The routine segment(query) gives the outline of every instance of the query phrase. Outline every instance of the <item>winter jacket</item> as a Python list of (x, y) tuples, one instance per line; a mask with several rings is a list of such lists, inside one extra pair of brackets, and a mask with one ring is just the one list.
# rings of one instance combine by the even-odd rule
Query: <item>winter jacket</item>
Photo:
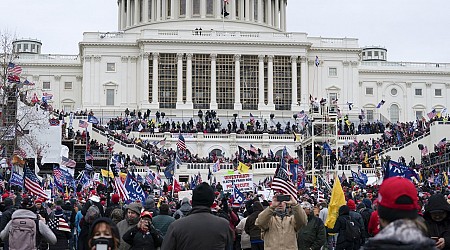
[(100, 202), (93, 202), (92, 200), (88, 200), (84, 206), (83, 205), (82, 211), (82, 215), (85, 216), (87, 211), (88, 210), (90, 206), (95, 205), (99, 209), (101, 217), (105, 217), (104, 209)]
[(248, 220), (248, 216), (247, 218), (243, 218), (236, 227), (236, 230), (238, 234), (241, 234), (241, 241), (240, 241), (242, 250), (243, 249), (250, 249), (251, 247), (250, 236), (246, 233), (244, 229), (247, 221)]
[[(53, 245), (57, 243), (57, 239), (55, 235), (49, 227), (41, 220), (39, 220), (39, 231), (42, 240), (49, 243)], [(13, 220), (16, 218), (28, 218), (33, 219), (33, 220), (37, 218), (36, 214), (29, 210), (23, 209), (17, 209), (12, 215), (11, 220)], [(9, 230), (11, 222), (12, 221), (9, 221), (5, 228), (1, 231), (0, 236), (0, 237), (3, 241), (9, 237)]]
[(351, 219), (350, 215), (349, 214), (349, 209), (347, 205), (344, 205), (339, 208), (339, 215), (332, 229), (328, 228), (326, 229), (327, 233), (338, 233), (336, 244), (336, 250), (345, 249), (345, 250), (349, 250), (354, 249), (354, 250), (359, 249), (360, 243), (361, 242), (356, 242), (348, 241), (345, 237), (346, 226), (346, 222)]
[(352, 220), (353, 221), (354, 221), (358, 224), (361, 234), (361, 240), (360, 245), (362, 245), (365, 241), (364, 239), (369, 237), (367, 236), (369, 235), (365, 234), (365, 227), (364, 222), (362, 217), (359, 213), (354, 211), (350, 211), (349, 214)]
[(111, 213), (114, 209), (119, 208), (117, 209), (121, 209), (123, 208), (119, 205), (121, 204), (113, 204), (109, 206), (108, 206), (105, 211), (105, 217), (111, 218)]
[(155, 228), (159, 230), (162, 234), (163, 236), (166, 234), (167, 230), (171, 223), (175, 221), (175, 220), (172, 216), (160, 214), (159, 216), (153, 217), (152, 221)]
[[(438, 194), (430, 196), (428, 203), (425, 207), (424, 219), (428, 230), (427, 232), (427, 236), (432, 237), (437, 237), (445, 239), (445, 245), (443, 249), (450, 250), (450, 204), (448, 204), (445, 198), (442, 194)], [(430, 212), (436, 210), (441, 210), (447, 212), (447, 217), (443, 220), (439, 222), (435, 221), (431, 218)]]
[(360, 249), (365, 250), (376, 250), (380, 249), (387, 250), (432, 250), (436, 249), (434, 240), (431, 239), (425, 236), (414, 221), (401, 219), (390, 223), (374, 237), (369, 239), (367, 243)]
[(378, 215), (378, 211), (376, 210), (373, 212), (372, 213), (369, 222), (368, 228), (368, 232), (370, 236), (374, 236), (379, 233), (380, 229), (379, 219)]
[(301, 228), (307, 224), (307, 217), (303, 209), (298, 204), (291, 207), (292, 212), (283, 218), (275, 214), (275, 209), (271, 207), (267, 208), (261, 212), (255, 222), (255, 225), (260, 227), (263, 232), (264, 248), (266, 250), (277, 250), (281, 249), (286, 250), (297, 250), (297, 233)]
[(170, 225), (164, 239), (161, 250), (187, 250), (198, 249), (219, 250), (230, 249), (233, 245), (233, 235), (230, 229), (228, 221), (212, 214), (209, 207), (201, 206), (194, 206), (188, 216), (177, 220)]
[[(136, 225), (139, 221), (139, 217), (138, 217), (132, 220), (126, 218), (118, 223), (117, 225), (121, 239), (119, 250), (126, 250), (130, 248), (130, 245), (123, 240), (123, 235), (129, 230), (133, 227), (137, 226)], [(135, 202), (130, 204), (127, 208), (127, 210), (131, 210), (139, 214), (142, 208), (142, 204), (138, 203)]]
[(244, 229), (246, 233), (250, 236), (250, 240), (261, 240), (261, 229), (260, 227), (255, 225), (256, 220), (258, 216), (264, 209), (262, 205), (259, 201), (255, 201), (252, 206), (253, 210), (253, 213), (248, 216), (247, 221), (245, 224), (245, 228)]
[(134, 226), (124, 234), (122, 238), (125, 242), (131, 246), (130, 250), (136, 250), (140, 249), (144, 250), (154, 250), (159, 246), (158, 242), (156, 238), (157, 237), (156, 233), (153, 228), (152, 232), (144, 233), (136, 226)]
[(173, 215), (174, 218), (177, 219), (184, 217), (188, 215), (192, 208), (188, 201), (187, 203), (183, 203), (181, 206)]
[(324, 224), (318, 217), (314, 216), (314, 214), (310, 214), (308, 217), (308, 221), (307, 225), (303, 227), (298, 231), (297, 236), (297, 244), (299, 250), (307, 250), (311, 249), (314, 250), (320, 250), (322, 246), (326, 243), (326, 232)]

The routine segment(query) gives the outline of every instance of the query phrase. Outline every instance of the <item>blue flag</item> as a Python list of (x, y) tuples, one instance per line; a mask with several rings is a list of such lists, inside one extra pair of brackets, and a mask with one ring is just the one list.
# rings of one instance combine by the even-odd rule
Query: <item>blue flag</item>
[(99, 123), (98, 119), (94, 116), (88, 116), (88, 121), (89, 123), (98, 124)]
[(329, 155), (330, 154), (331, 156), (332, 150), (328, 143), (326, 142), (324, 142), (323, 145), (323, 149), (327, 151)]
[(245, 197), (236, 186), (235, 184), (234, 187), (234, 203), (237, 203), (242, 204), (244, 202), (245, 198)]
[(410, 179), (413, 177), (419, 180), (418, 176), (413, 169), (409, 167), (398, 162), (396, 162), (391, 160), (386, 164), (385, 168), (385, 172), (384, 179), (390, 178), (391, 177), (398, 176)]
[(23, 175), (22, 177), (19, 173), (13, 172), (12, 173), (9, 183), (10, 181), (10, 185), (18, 186), (22, 188), (23, 188)]
[(171, 180), (172, 180), (174, 174), (175, 168), (175, 162), (170, 163), (165, 169), (164, 172), (165, 177), (170, 181)]
[(292, 174), (291, 177), (293, 183), (296, 183), (298, 180), (298, 164), (292, 163), (290, 165), (290, 173)]
[(368, 180), (367, 177), (368, 176), (362, 177), (357, 173), (353, 171), (351, 171), (352, 176), (354, 181), (356, 181), (354, 182), (360, 186), (360, 187), (365, 188)]
[(137, 200), (141, 201), (141, 203), (145, 202), (146, 197), (145, 193), (139, 184), (132, 176), (129, 171), (125, 182), (125, 188), (127, 191), (131, 201), (133, 201), (133, 202)]

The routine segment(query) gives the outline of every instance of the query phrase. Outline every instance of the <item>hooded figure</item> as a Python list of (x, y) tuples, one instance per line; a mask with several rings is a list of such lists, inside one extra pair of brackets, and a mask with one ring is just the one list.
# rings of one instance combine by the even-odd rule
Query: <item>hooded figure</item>
[(100, 241), (108, 241), (108, 246), (112, 249), (118, 249), (120, 242), (120, 236), (119, 231), (115, 223), (113, 223), (111, 219), (104, 217), (100, 217), (93, 222), (90, 228), (88, 241), (89, 249), (96, 245)]
[(154, 199), (150, 196), (145, 200), (144, 206), (143, 206), (145, 211), (147, 211), (151, 212), (153, 217), (157, 216), (159, 213), (158, 209), (156, 208)]
[(439, 237), (444, 239), (444, 249), (450, 249), (450, 205), (442, 194), (437, 194), (432, 196), (428, 199), (428, 203), (425, 207), (424, 219), (428, 230), (427, 233), (428, 236), (433, 238), (436, 237), (439, 241)]
[(260, 246), (264, 247), (264, 243), (262, 239), (261, 238), (261, 228), (255, 225), (255, 222), (258, 217), (258, 216), (264, 209), (260, 201), (254, 201), (252, 207), (251, 205), (251, 210), (253, 211), (248, 217), (244, 228), (245, 232), (250, 236), (250, 239), (251, 245)]
[(190, 202), (189, 198), (186, 197), (182, 199), (181, 206), (173, 215), (174, 218), (177, 219), (184, 217), (188, 215), (192, 208), (191, 204), (190, 206)]
[(125, 215), (125, 219), (119, 222), (117, 225), (120, 235), (120, 245), (119, 249), (121, 250), (125, 250), (130, 248), (130, 245), (125, 242), (122, 238), (125, 233), (133, 227), (135, 227), (139, 221), (142, 208), (142, 204), (140, 203), (134, 202), (129, 205), (128, 206)]
[(349, 207), (346, 205), (344, 205), (339, 208), (339, 215), (332, 229), (328, 228), (326, 229), (327, 233), (338, 233), (338, 235), (336, 245), (336, 250), (344, 249), (347, 250), (356, 249), (354, 250), (359, 249), (360, 244), (361, 243), (357, 242), (348, 241), (345, 236), (346, 224), (348, 220), (351, 220)]

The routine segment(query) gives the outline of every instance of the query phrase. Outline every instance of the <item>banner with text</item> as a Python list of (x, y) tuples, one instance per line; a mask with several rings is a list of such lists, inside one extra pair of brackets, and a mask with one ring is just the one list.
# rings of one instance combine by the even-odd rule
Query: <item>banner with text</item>
[(222, 181), (223, 192), (226, 193), (233, 193), (233, 185), (237, 185), (235, 186), (240, 190), (238, 191), (245, 192), (252, 191), (254, 190), (253, 183), (253, 174), (232, 174), (234, 175), (229, 175), (223, 176)]

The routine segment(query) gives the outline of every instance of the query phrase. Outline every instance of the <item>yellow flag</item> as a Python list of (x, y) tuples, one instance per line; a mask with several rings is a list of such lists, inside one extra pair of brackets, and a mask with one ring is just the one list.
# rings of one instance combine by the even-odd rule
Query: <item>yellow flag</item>
[(349, 127), (351, 124), (352, 123), (348, 120), (345, 120), (345, 122)]
[(247, 173), (249, 169), (249, 167), (245, 164), (239, 161), (238, 169), (239, 173)]
[(444, 172), (443, 176), (444, 174), (444, 183), (442, 183), (446, 186), (448, 186), (449, 180), (448, 181), (448, 176), (446, 172)]
[(332, 191), (332, 193), (330, 201), (328, 208), (328, 216), (324, 225), (328, 228), (333, 228), (337, 219), (338, 215), (338, 212), (340, 207), (346, 204), (344, 193), (339, 179), (336, 175)]
[(317, 179), (315, 175), (313, 175), (312, 180), (313, 187), (316, 188), (317, 183)]
[(106, 177), (110, 176), (108, 177), (114, 178), (114, 176), (112, 172), (113, 171), (110, 171), (102, 169), (101, 172), (102, 176)]
[(294, 136), (294, 143), (296, 141), (300, 141), (301, 139), (301, 134), (296, 134), (298, 133), (293, 132)]

